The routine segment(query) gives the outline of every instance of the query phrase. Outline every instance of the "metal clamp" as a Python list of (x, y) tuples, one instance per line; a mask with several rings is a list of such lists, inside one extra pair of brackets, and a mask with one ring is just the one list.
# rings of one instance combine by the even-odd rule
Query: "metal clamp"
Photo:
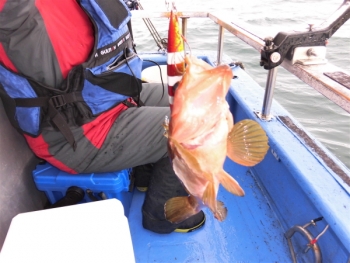
[(296, 47), (305, 47), (314, 48), (318, 46), (323, 46), (324, 48), (329, 39), (350, 17), (350, 9), (349, 0), (345, 0), (338, 10), (337, 17), (328, 24), (322, 24), (319, 28), (309, 23), (309, 27), (306, 31), (298, 32), (293, 31), (289, 32), (280, 32), (272, 39), (268, 42), (265, 41), (265, 47), (261, 51), (261, 58), (260, 65), (264, 67), (265, 69), (270, 70), (281, 64), (285, 58), (292, 60)]
[(292, 60), (292, 64), (312, 65), (319, 64), (323, 64), (327, 63), (326, 54), (326, 47), (322, 46), (315, 46), (313, 47), (299, 47), (295, 48), (294, 53)]

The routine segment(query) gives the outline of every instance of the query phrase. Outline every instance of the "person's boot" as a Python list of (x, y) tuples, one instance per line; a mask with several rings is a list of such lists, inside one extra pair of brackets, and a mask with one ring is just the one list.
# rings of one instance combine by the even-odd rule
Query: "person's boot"
[(164, 205), (166, 201), (173, 197), (182, 196), (187, 196), (188, 194), (185, 190), (182, 184), (174, 172), (170, 161), (168, 157), (167, 157), (160, 160), (153, 165), (153, 170), (148, 189), (142, 209), (142, 213), (143, 217), (142, 222), (144, 228), (152, 231), (158, 233), (185, 232), (189, 232), (199, 228), (205, 224), (205, 216), (202, 210), (195, 215), (178, 224), (173, 224), (165, 219), (164, 209)]
[(134, 178), (134, 184), (138, 190), (142, 192), (146, 192), (147, 191), (150, 179), (153, 169), (153, 164), (147, 164), (143, 165), (137, 166), (133, 168)]

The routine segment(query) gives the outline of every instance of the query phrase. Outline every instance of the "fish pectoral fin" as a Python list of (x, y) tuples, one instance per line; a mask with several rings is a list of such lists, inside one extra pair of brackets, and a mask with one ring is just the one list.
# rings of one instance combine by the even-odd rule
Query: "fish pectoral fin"
[(235, 195), (240, 196), (244, 196), (245, 194), (244, 190), (241, 187), (237, 181), (230, 175), (223, 170), (218, 174), (217, 173), (217, 177), (219, 181), (223, 186), (226, 190)]
[(166, 202), (164, 206), (165, 214), (165, 218), (172, 223), (177, 224), (196, 214), (200, 211), (200, 208), (196, 198), (190, 195), (191, 196), (175, 197), (170, 199)]
[(227, 154), (230, 159), (239, 164), (246, 166), (253, 166), (257, 164), (263, 160), (269, 148), (268, 142), (268, 138), (265, 132), (260, 125), (256, 121), (245, 119), (235, 124), (232, 129), (229, 133), (227, 139)]
[(224, 221), (227, 215), (227, 209), (222, 201), (217, 201), (217, 210), (212, 212), (214, 213), (214, 217), (220, 221)]

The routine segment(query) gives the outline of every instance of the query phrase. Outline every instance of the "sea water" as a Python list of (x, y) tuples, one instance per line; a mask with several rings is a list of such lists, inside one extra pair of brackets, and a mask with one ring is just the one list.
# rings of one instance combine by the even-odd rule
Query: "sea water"
[[(332, 14), (344, 2), (340, 0), (292, 0), (288, 1), (278, 0), (251, 0), (247, 1), (235, 0), (214, 1), (210, 0), (178, 0), (169, 2), (175, 2), (178, 11), (202, 11), (219, 12), (229, 16), (236, 21), (241, 21), (248, 26), (250, 30), (263, 38), (269, 36), (273, 37), (280, 31), (301, 30), (309, 28), (309, 24), (318, 25)], [(338, 158), (348, 167), (350, 167), (350, 114), (333, 103), (280, 66), (277, 76), (274, 98), (292, 114), (305, 128), (309, 132), (321, 142)], [(259, 66), (260, 55), (257, 51), (229, 33), (225, 33), (224, 44), (224, 53), (231, 57), (233, 61), (242, 61), (249, 75), (263, 87), (266, 85), (267, 71)], [(208, 19), (189, 19), (186, 38), (191, 48), (203, 50), (216, 50), (218, 38), (218, 25)], [(332, 36), (327, 47), (327, 58), (329, 62), (341, 68), (350, 74), (350, 19)], [(142, 20), (134, 20), (133, 25), (133, 31), (138, 51), (157, 51), (158, 48)], [(164, 0), (141, 0), (140, 3), (145, 10), (160, 11), (167, 11)], [(167, 38), (168, 23), (163, 19), (152, 18), (151, 21), (162, 38)]]

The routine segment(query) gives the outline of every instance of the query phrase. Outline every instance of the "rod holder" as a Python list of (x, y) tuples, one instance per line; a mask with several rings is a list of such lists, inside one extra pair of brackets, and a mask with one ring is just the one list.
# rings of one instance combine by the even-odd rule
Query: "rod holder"
[(261, 118), (263, 120), (269, 121), (272, 117), (270, 114), (271, 106), (273, 98), (274, 90), (276, 81), (277, 71), (277, 67), (274, 68), (268, 71), (267, 81), (265, 91), (262, 109)]

